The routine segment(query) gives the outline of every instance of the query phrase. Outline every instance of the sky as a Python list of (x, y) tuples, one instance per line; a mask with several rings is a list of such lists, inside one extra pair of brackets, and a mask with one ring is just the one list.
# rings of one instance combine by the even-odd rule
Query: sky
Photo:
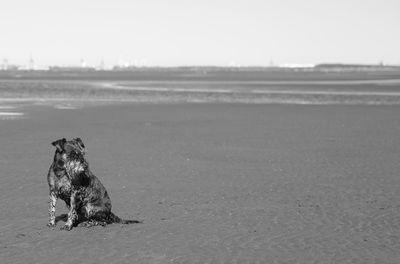
[(371, 63), (400, 64), (400, 0), (217, 0), (63, 0), (2, 0), (0, 11), (0, 65), (5, 58), (11, 64), (27, 64), (31, 56), (37, 65), (79, 65), (83, 59), (88, 65), (98, 65), (102, 61), (107, 65), (131, 63), (153, 66), (208, 65), (266, 66), (275, 64), (358, 63)]

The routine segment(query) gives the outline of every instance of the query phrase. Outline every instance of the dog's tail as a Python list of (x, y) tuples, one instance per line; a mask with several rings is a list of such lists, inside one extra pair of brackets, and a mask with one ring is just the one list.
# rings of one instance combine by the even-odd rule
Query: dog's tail
[(114, 223), (128, 224), (132, 224), (143, 223), (143, 221), (135, 220), (124, 220), (114, 214), (115, 213), (110, 212), (110, 213), (109, 217), (111, 222)]

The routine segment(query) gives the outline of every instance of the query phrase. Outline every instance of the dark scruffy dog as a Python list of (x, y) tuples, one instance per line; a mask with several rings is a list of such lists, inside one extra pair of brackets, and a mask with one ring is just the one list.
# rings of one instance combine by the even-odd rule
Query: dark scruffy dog
[(56, 149), (54, 156), (54, 160), (50, 167), (48, 174), (48, 182), (50, 191), (49, 212), (49, 221), (48, 226), (53, 228), (56, 224), (55, 209), (57, 199), (60, 198), (65, 202), (69, 210), (66, 224), (61, 228), (67, 230), (71, 230), (73, 226), (79, 225), (88, 227), (98, 225), (106, 226), (106, 224), (117, 223), (129, 224), (142, 222), (135, 220), (122, 220), (111, 212), (111, 201), (105, 188), (96, 176), (90, 171), (88, 162), (84, 159), (85, 151), (85, 146), (80, 138), (76, 138), (68, 141), (64, 138), (51, 143)]

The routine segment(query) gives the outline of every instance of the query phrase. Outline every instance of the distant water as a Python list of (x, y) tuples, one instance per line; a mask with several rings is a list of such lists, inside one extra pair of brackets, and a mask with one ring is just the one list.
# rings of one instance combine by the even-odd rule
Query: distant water
[[(263, 81), (259, 82), (245, 81), (222, 82), (192, 81), (180, 82), (176, 81), (111, 82), (57, 81), (0, 81), (0, 101), (37, 101), (41, 102), (52, 101), (75, 101), (79, 102), (90, 101), (115, 101), (153, 103), (180, 103), (184, 102), (203, 103), (237, 103), (260, 104), (314, 104), (318, 105), (333, 104), (368, 105), (400, 105), (400, 80), (339, 81), (279, 81), (271, 82)], [(67, 104), (59, 107), (73, 107)]]
[(24, 113), (20, 112), (0, 112), (0, 120), (11, 120), (18, 119), (24, 116)]

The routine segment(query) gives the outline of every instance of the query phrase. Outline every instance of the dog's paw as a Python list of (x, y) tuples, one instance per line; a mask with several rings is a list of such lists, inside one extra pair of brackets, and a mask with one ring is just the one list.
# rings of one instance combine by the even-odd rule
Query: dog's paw
[(80, 222), (82, 223), (78, 224), (78, 227), (84, 227), (88, 228), (96, 226), (100, 226), (104, 227), (108, 224), (106, 222), (93, 220), (87, 220), (89, 221)]
[(72, 228), (72, 226), (68, 225), (64, 225), (64, 226), (59, 229), (61, 230), (70, 231)]
[(57, 225), (56, 224), (51, 222), (47, 224), (48, 227), (53, 228)]
[(81, 227), (91, 227), (92, 226), (91, 222), (87, 221), (85, 221), (80, 223), (76, 226)]

